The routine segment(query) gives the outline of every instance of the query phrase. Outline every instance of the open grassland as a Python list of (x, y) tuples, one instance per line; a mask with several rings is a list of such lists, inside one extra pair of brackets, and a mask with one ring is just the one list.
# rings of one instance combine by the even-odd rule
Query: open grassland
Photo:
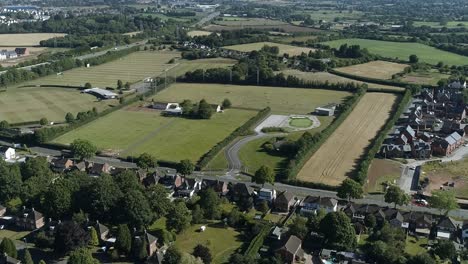
[(282, 71), (286, 76), (291, 75), (307, 81), (316, 81), (325, 82), (327, 81), (331, 83), (348, 83), (353, 82), (359, 84), (366, 83), (369, 88), (380, 88), (398, 91), (403, 91), (404, 88), (392, 86), (363, 82), (343, 77), (326, 72), (304, 72), (297, 70), (293, 69), (290, 69)]
[(347, 118), (335, 131), (328, 139), (306, 163), (299, 173), (297, 179), (303, 181), (326, 184), (332, 186), (338, 186), (349, 174), (354, 168), (358, 159), (364, 154), (366, 148), (377, 134), (388, 118), (397, 97), (396, 95), (385, 93), (366, 93), (356, 107)]
[(445, 24), (441, 24), (440, 22), (431, 22), (419, 21), (415, 21), (413, 25), (417, 27), (422, 26), (427, 26), (437, 28), (447, 27), (448, 28), (459, 28), (468, 27), (468, 21), (450, 21)]
[(55, 33), (22, 33), (20, 34), (0, 34), (0, 46), (27, 46), (25, 47), (31, 46), (35, 46), (39, 45), (40, 41), (50, 39), (56, 37), (62, 37), (66, 35), (67, 34)]
[(351, 20), (356, 19), (361, 17), (365, 14), (364, 13), (359, 11), (355, 11), (349, 12), (350, 11), (329, 10), (308, 10), (304, 11), (299, 11), (296, 13), (301, 14), (305, 14), (309, 15), (316, 21), (323, 20), (327, 22), (332, 22), (336, 18), (341, 18), (341, 20)]
[(176, 76), (178, 77), (184, 75), (186, 72), (195, 70), (200, 69), (223, 68), (227, 68), (232, 66), (238, 62), (234, 59), (220, 58), (207, 58), (209, 59), (187, 60), (182, 60), (178, 62), (176, 66), (168, 70), (167, 74), (172, 77)]
[(225, 98), (229, 99), (234, 107), (238, 107), (258, 109), (262, 109), (269, 106), (274, 113), (295, 114), (304, 114), (313, 112), (316, 107), (325, 105), (331, 103), (340, 103), (345, 97), (351, 95), (348, 92), (314, 89), (287, 88), (277, 87), (255, 86), (244, 86), (234, 85), (212, 84), (177, 83), (172, 85), (170, 88), (162, 91), (153, 99), (156, 101), (170, 101), (178, 97), (180, 102), (183, 99), (189, 99), (193, 101), (197, 101), (204, 99), (211, 103), (221, 103)]
[(313, 36), (312, 35), (308, 36), (284, 36), (276, 38), (277, 41), (284, 43), (301, 42), (306, 42), (309, 40), (313, 40), (317, 38), (317, 36)]
[(431, 70), (429, 71), (418, 71), (409, 73), (404, 75), (401, 79), (401, 80), (405, 82), (410, 83), (425, 85), (437, 85), (438, 81), (442, 79), (447, 79), (451, 76), (447, 74), (440, 73), (436, 70)]
[(220, 222), (215, 224), (208, 224), (206, 229), (203, 233), (199, 231), (201, 226), (200, 224), (192, 226), (182, 233), (177, 236), (175, 246), (185, 253), (192, 254), (195, 247), (199, 244), (206, 246), (209, 248), (212, 255), (212, 263), (215, 264), (228, 263), (229, 257), (243, 244), (242, 235), (234, 229), (229, 227), (224, 227)]
[(10, 89), (0, 94), (0, 120), (5, 120), (12, 123), (32, 121), (37, 121), (44, 117), (52, 121), (64, 121), (66, 113), (70, 112), (75, 114), (81, 111), (91, 110), (95, 106), (98, 110), (102, 110), (113, 104), (118, 104), (117, 100), (98, 101), (94, 95), (82, 94), (78, 91), (74, 89), (54, 88), (43, 88), (35, 87), (31, 88)]
[(207, 36), (212, 34), (213, 32), (197, 30), (192, 30), (194, 31), (190, 31), (186, 34), (191, 37), (202, 36)]
[(445, 162), (441, 163), (437, 162), (432, 162), (424, 164), (421, 169), (422, 172), (421, 179), (428, 177), (430, 183), (427, 190), (437, 190), (447, 182), (453, 182), (455, 187), (453, 189), (458, 197), (463, 198), (468, 198), (468, 187), (467, 183), (468, 177), (468, 158), (463, 160), (454, 162)]
[(383, 193), (385, 190), (385, 184), (394, 184), (397, 179), (401, 176), (401, 167), (400, 169), (401, 164), (395, 161), (386, 159), (374, 159), (371, 164), (369, 168), (368, 175), (368, 182), (365, 186), (365, 190), (369, 193)]
[(76, 86), (84, 86), (85, 82), (90, 82), (93, 86), (102, 88), (107, 87), (116, 87), (118, 79), (127, 82), (134, 83), (148, 77), (152, 77), (161, 74), (165, 69), (169, 69), (176, 66), (176, 64), (168, 64), (169, 60), (180, 56), (179, 52), (162, 51), (164, 52), (136, 52), (117, 60), (96, 66), (76, 68), (65, 72), (61, 75), (51, 75), (28, 82), (21, 83), (19, 86), (53, 85)]
[(254, 111), (230, 109), (222, 113), (214, 114), (210, 120), (198, 120), (175, 117), (162, 117), (160, 112), (135, 106), (124, 110), (120, 110), (72, 131), (58, 138), (53, 142), (65, 144), (71, 143), (74, 139), (81, 138), (87, 139), (94, 143), (98, 148), (106, 152), (119, 154), (124, 157), (130, 155), (138, 155), (145, 152), (149, 153), (163, 160), (176, 161), (183, 159), (189, 159), (195, 162), (217, 143), (256, 114)]
[(279, 49), (279, 55), (288, 54), (291, 56), (294, 56), (299, 55), (303, 53), (307, 53), (307, 54), (311, 51), (315, 51), (314, 49), (294, 46), (269, 42), (256, 42), (258, 43), (243, 44), (239, 45), (227, 46), (223, 48), (244, 52), (249, 52), (262, 49), (265, 45), (270, 46), (277, 46)]
[(373, 61), (367, 63), (338, 68), (336, 70), (341, 72), (358, 76), (361, 76), (369, 78), (382, 79), (387, 79), (385, 80), (391, 79), (394, 74), (403, 72), (403, 70), (409, 65), (383, 61)]
[(436, 64), (441, 61), (450, 65), (464, 65), (468, 64), (468, 57), (445, 51), (432, 47), (418, 43), (395, 42), (361, 39), (342, 39), (338, 40), (326, 42), (322, 44), (328, 45), (334, 48), (339, 48), (342, 44), (355, 45), (359, 45), (363, 48), (367, 48), (372, 53), (391, 58), (397, 58), (401, 60), (408, 60), (409, 56), (413, 54), (417, 55), (421, 61), (432, 64)]

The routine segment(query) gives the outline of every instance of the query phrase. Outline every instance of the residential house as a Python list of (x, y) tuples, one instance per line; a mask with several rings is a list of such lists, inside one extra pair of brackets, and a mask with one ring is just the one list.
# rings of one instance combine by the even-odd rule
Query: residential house
[(406, 229), (409, 228), (409, 223), (405, 221), (405, 220), (402, 214), (396, 209), (390, 208), (388, 208), (385, 210), (384, 211), (386, 215), (385, 219), (389, 222), (390, 225), (396, 228), (402, 228)]
[(21, 264), (21, 261), (16, 259), (9, 256), (5, 253), (0, 253), (0, 264)]
[(6, 212), (6, 207), (5, 207), (1, 205), (0, 206), (0, 217), (4, 216)]
[(147, 187), (158, 184), (161, 178), (159, 174), (160, 173), (155, 172), (147, 175), (146, 178), (144, 178), (142, 182), (145, 187)]
[(109, 174), (112, 168), (109, 164), (105, 163), (104, 164), (100, 163), (93, 163), (91, 167), (88, 170), (88, 174), (92, 175), (93, 176), (99, 176), (103, 174), (104, 173)]
[(282, 239), (283, 235), (285, 235), (289, 229), (287, 227), (283, 227), (275, 226), (272, 231), (270, 235), (271, 238), (278, 241)]
[(272, 203), (276, 198), (276, 190), (272, 189), (265, 188), (261, 188), (258, 193), (258, 195), (257, 197), (258, 201), (267, 201), (268, 203)]
[(173, 190), (178, 188), (181, 186), (185, 179), (180, 176), (176, 174), (166, 174), (165, 176), (160, 178), (159, 181), (159, 183), (163, 185), (166, 189), (171, 190)]
[(33, 208), (31, 209), (23, 208), (22, 212), (15, 218), (16, 225), (20, 228), (24, 229), (25, 230), (35, 230), (43, 227), (45, 224), (44, 216)]
[(224, 196), (229, 192), (228, 183), (229, 182), (217, 180), (203, 180), (202, 185), (202, 189), (212, 188), (215, 192), (222, 196)]
[(72, 168), (72, 169), (77, 170), (83, 172), (87, 171), (93, 164), (87, 161), (80, 161), (82, 162), (75, 163), (73, 167)]
[(27, 48), (17, 48), (16, 47), (15, 52), (18, 56), (28, 56), (29, 54), (29, 49)]
[(101, 243), (105, 242), (108, 240), (109, 234), (110, 231), (108, 227), (102, 224), (97, 221), (95, 227), (96, 231), (98, 235), (98, 237)]
[(177, 189), (176, 194), (176, 196), (181, 197), (191, 198), (195, 193), (201, 190), (203, 180), (198, 178), (192, 179), (187, 177)]
[(453, 89), (463, 89), (467, 88), (467, 82), (465, 81), (461, 82), (463, 81), (454, 81), (447, 85), (449, 86), (446, 87)]
[(144, 238), (145, 240), (146, 238), (147, 250), (148, 256), (152, 256), (154, 254), (158, 251), (157, 243), (158, 239), (156, 237), (145, 231)]
[(424, 213), (416, 212), (408, 212), (403, 214), (404, 218), (406, 222), (409, 222), (409, 230), (420, 236), (429, 236), (432, 228), (433, 223), (433, 219), (432, 215)]
[(439, 220), (439, 221), (436, 227), (437, 227), (437, 238), (445, 239), (449, 239), (453, 237), (457, 231), (458, 230), (458, 226), (456, 222), (450, 217), (444, 217)]
[(274, 202), (274, 206), (276, 211), (281, 212), (285, 212), (285, 213), (289, 212), (292, 206), (294, 206), (295, 202), (296, 202), (295, 197), (292, 193), (285, 191), (283, 192), (281, 192), (276, 198)]
[(62, 156), (62, 158), (54, 160), (52, 163), (52, 170), (56, 171), (57, 172), (62, 172), (70, 170), (73, 166), (74, 164), (73, 160), (67, 158), (63, 158)]
[(302, 248), (302, 240), (297, 237), (293, 235), (291, 235), (280, 248), (276, 250), (276, 253), (279, 254), (284, 262), (289, 264), (298, 263), (302, 262), (304, 258), (304, 252)]
[(237, 201), (243, 200), (243, 199), (252, 197), (255, 193), (253, 188), (252, 187), (247, 185), (244, 183), (235, 183), (237, 184), (233, 185), (229, 193), (230, 196), (232, 200)]
[(18, 56), (15, 51), (8, 51), (6, 54), (7, 58), (10, 59), (16, 59)]
[(316, 213), (317, 210), (324, 210), (328, 213), (329, 212), (336, 212), (338, 207), (338, 202), (336, 199), (327, 197), (321, 197), (307, 196), (301, 203), (301, 211), (300, 209), (301, 214), (305, 214)]
[(439, 139), (435, 141), (432, 145), (433, 153), (436, 154), (445, 156), (450, 154), (463, 143), (463, 138), (457, 133), (459, 132), (453, 132), (453, 133), (449, 135), (443, 139)]
[(12, 160), (16, 158), (16, 152), (14, 148), (3, 146), (1, 146), (0, 149), (0, 157), (4, 159), (5, 160)]

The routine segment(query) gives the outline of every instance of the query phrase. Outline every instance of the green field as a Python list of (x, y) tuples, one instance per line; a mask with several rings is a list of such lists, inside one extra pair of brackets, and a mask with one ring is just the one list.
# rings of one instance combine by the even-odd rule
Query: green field
[(214, 103), (221, 103), (223, 99), (227, 98), (231, 101), (233, 106), (240, 107), (258, 109), (262, 109), (268, 106), (271, 107), (274, 113), (295, 114), (304, 114), (312, 112), (316, 107), (325, 105), (331, 103), (339, 103), (351, 93), (339, 91), (315, 89), (285, 88), (277, 87), (255, 86), (224, 85), (220, 84), (198, 84), (178, 83), (173, 85), (168, 89), (162, 91), (156, 96), (154, 100), (158, 101), (169, 101), (179, 97), (179, 101), (183, 99), (189, 99), (193, 101), (198, 101), (204, 98), (209, 102)]
[(282, 21), (276, 20), (267, 19), (259, 18), (253, 18), (231, 17), (226, 17), (219, 20), (214, 21), (215, 24), (217, 24), (225, 26), (255, 26), (264, 25), (268, 26), (273, 25), (284, 25), (288, 23)]
[(187, 60), (183, 60), (178, 62), (176, 66), (172, 68), (167, 72), (168, 76), (180, 76), (184, 75), (187, 71), (193, 71), (197, 69), (201, 69), (220, 68), (227, 68), (232, 66), (238, 62), (232, 59), (222, 58), (207, 58), (209, 59)]
[(177, 235), (175, 245), (178, 248), (183, 252), (192, 254), (195, 246), (201, 244), (208, 247), (212, 255), (212, 263), (215, 264), (227, 263), (231, 255), (243, 244), (242, 235), (237, 231), (229, 227), (225, 228), (219, 223), (217, 224), (208, 224), (206, 230), (203, 232), (198, 232), (201, 226), (200, 224), (192, 226), (181, 234)]
[(189, 159), (195, 162), (217, 143), (226, 137), (234, 130), (256, 114), (256, 111), (230, 109), (222, 113), (214, 114), (210, 120), (198, 120), (175, 117), (163, 117), (156, 111), (135, 106), (127, 109), (117, 111), (70, 132), (54, 140), (55, 143), (68, 144), (79, 138), (88, 139), (104, 152), (125, 157), (129, 155), (138, 155), (144, 152), (150, 153), (159, 159), (173, 161), (179, 161), (183, 159)]
[(417, 27), (422, 26), (427, 26), (437, 28), (447, 27), (448, 28), (457, 28), (468, 27), (468, 21), (450, 21), (446, 23), (448, 24), (443, 25), (442, 26), (440, 22), (433, 22), (419, 21), (415, 21), (413, 25)]
[(8, 89), (7, 91), (0, 94), (0, 103), (3, 107), (0, 107), (0, 120), (5, 120), (11, 123), (25, 122), (30, 121), (37, 121), (44, 117), (55, 122), (64, 121), (66, 113), (70, 112), (76, 115), (78, 112), (91, 110), (94, 107), (101, 111), (110, 106), (118, 104), (118, 100), (112, 100), (98, 101), (95, 96), (81, 93), (75, 89), (57, 88), (42, 88), (36, 87), (31, 88)]
[(447, 74), (440, 73), (436, 70), (432, 70), (428, 71), (414, 71), (410, 73), (404, 75), (401, 79), (403, 81), (409, 83), (420, 84), (437, 85), (438, 81), (442, 79), (447, 79), (451, 76)]
[(289, 121), (289, 125), (293, 127), (302, 128), (307, 128), (313, 125), (313, 121), (308, 118), (294, 118)]
[(152, 77), (162, 73), (166, 69), (177, 66), (174, 64), (167, 64), (169, 60), (176, 57), (180, 57), (180, 53), (176, 52), (162, 51), (160, 52), (136, 52), (117, 60), (96, 66), (76, 68), (65, 72), (61, 75), (51, 75), (31, 81), (22, 83), (19, 86), (52, 85), (84, 86), (85, 82), (90, 82), (93, 86), (102, 88), (107, 87), (116, 87), (117, 79), (127, 82), (133, 83), (142, 80), (147, 77)]
[(314, 49), (289, 45), (282, 44), (270, 42), (256, 42), (258, 43), (253, 43), (227, 46), (223, 48), (244, 52), (249, 52), (262, 49), (265, 45), (272, 46), (277, 46), (279, 49), (279, 55), (288, 54), (291, 56), (301, 55), (303, 53), (307, 53), (307, 55), (310, 51), (314, 51)]
[(454, 65), (468, 65), (468, 57), (459, 55), (441, 50), (425, 45), (418, 43), (414, 43), (394, 42), (373, 40), (361, 39), (341, 39), (339, 40), (325, 42), (322, 44), (328, 45), (332, 47), (337, 48), (346, 43), (349, 45), (359, 45), (363, 48), (367, 48), (372, 53), (391, 58), (397, 58), (401, 60), (408, 60), (410, 55), (415, 54), (419, 57), (420, 60), (431, 64), (436, 64), (442, 60), (445, 64)]
[[(303, 72), (298, 70), (292, 69), (288, 69), (281, 72), (286, 75), (291, 75), (302, 79), (308, 81), (316, 81), (325, 82), (327, 81), (331, 83), (348, 83), (353, 82), (359, 84), (365, 83), (364, 82), (351, 79), (343, 77), (326, 72)], [(400, 91), (405, 90), (403, 88), (392, 86), (377, 84), (370, 83), (366, 83), (367, 84), (369, 88), (382, 88), (395, 90)]]

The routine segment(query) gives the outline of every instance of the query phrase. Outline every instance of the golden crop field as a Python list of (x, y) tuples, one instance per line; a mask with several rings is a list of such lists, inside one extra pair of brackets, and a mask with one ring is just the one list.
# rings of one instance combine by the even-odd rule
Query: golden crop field
[(0, 46), (38, 46), (40, 41), (50, 39), (56, 37), (62, 37), (66, 35), (67, 34), (57, 33), (23, 33), (19, 34), (0, 34)]
[(195, 30), (187, 32), (187, 35), (191, 37), (202, 36), (207, 36), (212, 34), (214, 32), (206, 31), (198, 30)]
[(351, 172), (360, 156), (364, 153), (365, 149), (388, 119), (393, 105), (397, 98), (397, 95), (386, 93), (366, 93), (355, 108), (348, 117), (335, 131), (319, 149), (306, 163), (299, 173), (297, 179), (303, 181), (326, 184), (332, 186), (338, 186), (343, 180), (347, 178), (347, 174)]
[(374, 61), (370, 62), (346, 67), (337, 68), (336, 70), (344, 73), (371, 78), (378, 79), (391, 79), (394, 74), (402, 72), (409, 65), (383, 61)]

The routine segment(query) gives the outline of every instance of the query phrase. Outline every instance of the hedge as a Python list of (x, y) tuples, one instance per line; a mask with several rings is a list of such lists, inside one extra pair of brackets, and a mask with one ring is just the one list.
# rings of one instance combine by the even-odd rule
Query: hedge
[(406, 88), (409, 84), (410, 83), (398, 82), (400, 81), (385, 80), (372, 78), (350, 74), (338, 71), (334, 69), (329, 69), (328, 72), (339, 76), (343, 77), (360, 81), (378, 84), (385, 85), (396, 86)]
[(248, 133), (252, 126), (264, 119), (270, 114), (271, 110), (268, 106), (262, 110), (258, 112), (256, 116), (253, 117), (241, 126), (239, 127), (224, 139), (218, 143), (200, 158), (196, 165), (197, 169), (203, 169), (221, 150), (231, 143), (234, 139), (247, 133)]
[(367, 152), (357, 165), (356, 172), (355, 176), (353, 178), (362, 185), (366, 184), (367, 175), (369, 167), (372, 161), (378, 152), (379, 152), (380, 148), (388, 134), (405, 110), (407, 106), (411, 100), (412, 94), (410, 90), (406, 90), (406, 91), (396, 108), (393, 112), (392, 116), (381, 129), (376, 138), (372, 142), (367, 151)]
[(365, 90), (361, 90), (363, 91), (358, 92), (348, 99), (345, 103), (348, 107), (342, 111), (339, 115), (327, 128), (311, 137), (316, 140), (306, 144), (303, 149), (299, 149), (294, 158), (289, 160), (288, 168), (286, 170), (286, 179), (282, 179), (289, 183), (299, 182), (295, 180), (297, 175), (300, 170), (304, 165), (321, 146), (345, 120), (359, 102), (362, 97), (365, 93)]
[(247, 249), (244, 254), (246, 256), (256, 256), (258, 252), (262, 246), (266, 237), (268, 236), (272, 227), (270, 224), (266, 224), (250, 243)]

